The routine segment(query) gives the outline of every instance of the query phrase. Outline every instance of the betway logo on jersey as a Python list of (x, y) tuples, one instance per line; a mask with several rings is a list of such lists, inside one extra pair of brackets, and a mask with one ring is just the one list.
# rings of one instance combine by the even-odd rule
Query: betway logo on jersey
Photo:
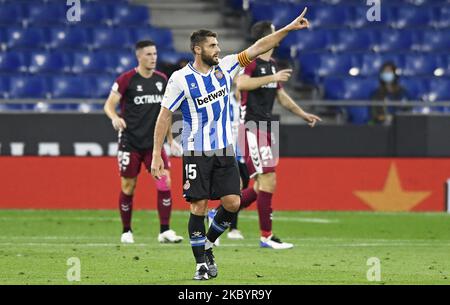
[(161, 103), (162, 101), (163, 96), (161, 95), (146, 95), (142, 96), (136, 96), (134, 99), (134, 103), (137, 105), (148, 104)]
[(201, 108), (205, 107), (210, 103), (216, 100), (225, 96), (226, 94), (226, 88), (224, 87), (220, 89), (218, 89), (210, 93), (205, 97), (200, 97), (195, 99), (196, 102), (198, 107)]

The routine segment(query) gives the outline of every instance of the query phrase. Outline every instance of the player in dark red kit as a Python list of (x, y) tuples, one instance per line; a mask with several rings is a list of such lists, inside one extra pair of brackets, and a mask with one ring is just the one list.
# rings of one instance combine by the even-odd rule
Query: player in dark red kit
[[(134, 243), (131, 224), (134, 191), (142, 162), (150, 172), (152, 158), (154, 128), (161, 106), (162, 99), (167, 83), (166, 75), (155, 70), (157, 59), (157, 50), (155, 44), (150, 40), (136, 42), (136, 55), (138, 62), (138, 67), (124, 73), (118, 77), (104, 106), (105, 112), (112, 122), (113, 128), (119, 132), (119, 138), (118, 159), (121, 178), (121, 190), (119, 200), (119, 206), (123, 227), (121, 242), (126, 243)], [(156, 180), (158, 209), (160, 224), (160, 233), (157, 238), (159, 242), (169, 242), (174, 243), (181, 242), (183, 238), (170, 229), (169, 225), (172, 206), (170, 187), (170, 163), (163, 147), (161, 152), (164, 162), (165, 175), (161, 179)], [(181, 148), (173, 139), (171, 128), (168, 129), (167, 138), (173, 152), (181, 154)], [(120, 102), (121, 115), (116, 114), (116, 108)]]
[[(293, 244), (283, 242), (272, 233), (272, 195), (275, 190), (276, 181), (275, 168), (277, 161), (272, 151), (273, 144), (275, 140), (270, 129), (272, 117), (272, 110), (275, 99), (285, 108), (300, 117), (313, 127), (320, 118), (301, 109), (286, 92), (281, 84), (289, 79), (292, 70), (288, 69), (277, 71), (276, 64), (272, 57), (273, 49), (272, 49), (258, 57), (249, 65), (245, 69), (242, 75), (237, 78), (237, 88), (242, 91), (241, 109), (246, 125), (245, 141), (246, 139), (245, 159), (249, 175), (257, 180), (255, 187), (250, 187), (242, 191), (241, 208), (249, 206), (253, 201), (257, 200), (257, 206), (261, 233), (260, 246), (265, 248), (280, 249), (292, 248)], [(270, 21), (261, 21), (252, 26), (251, 33), (252, 37), (255, 41), (275, 32), (275, 28)], [(250, 128), (251, 122), (257, 128)]]

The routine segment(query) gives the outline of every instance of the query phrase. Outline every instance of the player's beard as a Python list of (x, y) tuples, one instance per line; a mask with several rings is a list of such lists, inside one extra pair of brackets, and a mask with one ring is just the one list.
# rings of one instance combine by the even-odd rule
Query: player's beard
[(209, 66), (213, 66), (219, 64), (219, 61), (214, 59), (214, 55), (215, 56), (219, 54), (215, 54), (211, 56), (208, 56), (203, 53), (202, 52), (201, 57), (202, 61)]

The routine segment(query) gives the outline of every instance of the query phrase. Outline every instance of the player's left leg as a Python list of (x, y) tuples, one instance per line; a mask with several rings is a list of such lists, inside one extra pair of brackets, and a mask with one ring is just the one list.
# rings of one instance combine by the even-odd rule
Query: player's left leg
[[(178, 243), (182, 241), (183, 237), (176, 235), (176, 232), (170, 229), (170, 219), (172, 207), (171, 188), (170, 166), (170, 162), (166, 154), (164, 149), (162, 149), (161, 155), (164, 163), (165, 173), (159, 180), (155, 180), (156, 184), (157, 192), (157, 206), (160, 223), (160, 232), (158, 236), (158, 241), (161, 243)], [(149, 170), (151, 166), (152, 152), (150, 149), (146, 154), (144, 162)]]
[(285, 249), (292, 248), (294, 244), (282, 242), (282, 241), (272, 233), (272, 197), (276, 187), (276, 176), (275, 172), (268, 172), (263, 174), (259, 174), (257, 177), (259, 191), (257, 197), (257, 204), (261, 234), (261, 238), (260, 245), (262, 247), (276, 249)]

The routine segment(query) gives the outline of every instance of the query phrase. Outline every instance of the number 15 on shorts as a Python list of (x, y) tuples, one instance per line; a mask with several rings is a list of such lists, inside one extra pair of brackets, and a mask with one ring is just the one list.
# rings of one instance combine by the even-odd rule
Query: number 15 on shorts
[(193, 180), (196, 179), (197, 175), (197, 167), (196, 169), (197, 164), (186, 164), (185, 166), (186, 178), (189, 179)]

